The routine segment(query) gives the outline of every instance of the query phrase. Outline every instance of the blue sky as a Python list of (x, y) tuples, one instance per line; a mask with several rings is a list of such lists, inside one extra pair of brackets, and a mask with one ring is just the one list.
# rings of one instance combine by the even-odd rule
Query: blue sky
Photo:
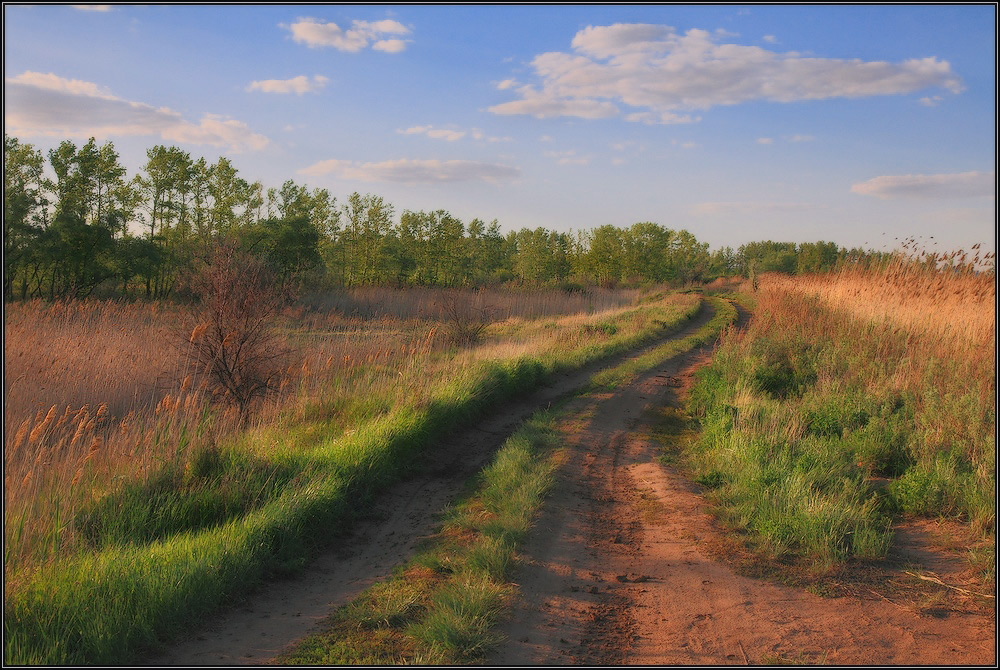
[(277, 187), (286, 179), (330, 189), (341, 201), (354, 190), (380, 194), (400, 212), (405, 209), (446, 209), (464, 220), (497, 218), (504, 230), (541, 226), (563, 231), (648, 220), (691, 231), (714, 248), (767, 238), (799, 242), (826, 239), (846, 246), (891, 247), (894, 239), (921, 235), (931, 249), (967, 248), (978, 241), (995, 250), (995, 6), (465, 6), (93, 6), (86, 10), (68, 6), (5, 6), (5, 131), (46, 151), (63, 139), (112, 139), (130, 173), (140, 170), (148, 147), (175, 144), (197, 157), (229, 156), (244, 178)]

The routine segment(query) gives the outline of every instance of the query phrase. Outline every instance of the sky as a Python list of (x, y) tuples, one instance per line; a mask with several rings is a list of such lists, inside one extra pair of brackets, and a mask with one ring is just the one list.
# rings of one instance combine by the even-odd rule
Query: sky
[(131, 175), (141, 170), (148, 147), (177, 145), (197, 158), (229, 157), (244, 179), (278, 187), (286, 180), (328, 189), (342, 201), (353, 191), (380, 195), (401, 211), (443, 209), (462, 219), (498, 220), (503, 231), (539, 226), (564, 231), (648, 221), (689, 231), (715, 249), (766, 239), (796, 242), (833, 241), (842, 246), (889, 249), (914, 236), (927, 250), (996, 249), (996, 7), (981, 5), (692, 5), (572, 6), (210, 5), (4, 5), (4, 132), (47, 152), (64, 139), (112, 141)]

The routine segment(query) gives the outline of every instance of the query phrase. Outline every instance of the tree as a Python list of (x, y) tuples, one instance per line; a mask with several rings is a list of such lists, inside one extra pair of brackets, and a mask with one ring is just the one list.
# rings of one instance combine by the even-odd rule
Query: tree
[(250, 253), (231, 242), (220, 242), (188, 278), (187, 285), (200, 302), (191, 313), (190, 329), (184, 328), (182, 344), (197, 365), (198, 373), (213, 395), (237, 407), (241, 423), (245, 423), (254, 401), (278, 389), (284, 360), (288, 353), (273, 330), (273, 322), (286, 299), (270, 269), (262, 257)]
[(797, 258), (796, 273), (801, 274), (809, 272), (819, 272), (834, 269), (842, 253), (838, 246), (832, 242), (819, 241), (815, 243), (800, 243), (797, 250)]
[(589, 236), (589, 243), (585, 263), (589, 272), (599, 283), (608, 284), (620, 279), (621, 275), (623, 248), (622, 241), (622, 231), (614, 226), (610, 225), (603, 225), (592, 231)]
[(267, 219), (262, 221), (245, 235), (250, 239), (250, 246), (253, 251), (265, 254), (276, 271), (278, 281), (285, 282), (323, 262), (318, 250), (319, 233), (306, 216), (288, 219)]
[(694, 235), (685, 230), (679, 230), (677, 234), (677, 242), (673, 250), (675, 268), (677, 268), (676, 278), (685, 283), (696, 282), (704, 279), (709, 265), (708, 243), (699, 243)]
[(17, 139), (4, 135), (4, 293), (9, 299), (13, 293), (15, 278), (19, 279), (22, 298), (27, 296), (32, 266), (37, 277), (39, 267), (38, 246), (39, 237), (48, 226), (48, 195), (53, 185), (43, 176), (44, 160), (42, 154), (31, 145), (20, 143)]

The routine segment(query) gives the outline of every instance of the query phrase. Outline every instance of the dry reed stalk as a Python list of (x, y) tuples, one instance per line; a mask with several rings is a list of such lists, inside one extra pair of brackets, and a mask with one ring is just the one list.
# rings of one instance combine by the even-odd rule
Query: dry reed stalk
[[(204, 434), (198, 439), (215, 442), (238, 429), (237, 416), (217, 412), (208, 431), (200, 431), (209, 397), (193, 381), (189, 363), (163, 344), (177, 319), (177, 310), (167, 305), (131, 305), (109, 302), (52, 305), (28, 302), (10, 305), (5, 325), (7, 378), (24, 379), (5, 407), (5, 482), (5, 519), (24, 519), (24, 530), (10, 553), (14, 565), (28, 565), (45, 557), (54, 499), (70, 510), (95, 491), (107, 490), (113, 481), (143, 477), (164, 463), (186, 459), (198, 443), (190, 442), (186, 452), (177, 452), (182, 435)], [(380, 289), (367, 292), (367, 300), (393, 299), (387, 310), (404, 315), (381, 318), (347, 317), (334, 311), (289, 313), (285, 324), (287, 345), (298, 353), (297, 363), (283, 381), (288, 392), (261, 405), (254, 422), (265, 425), (284, 411), (302, 412), (310, 403), (340, 398), (385, 397), (391, 406), (424, 401), (434, 387), (468, 366), (474, 357), (458, 360), (443, 354), (446, 345), (429, 309), (440, 292), (419, 290), (415, 296)], [(632, 303), (632, 294), (597, 294), (587, 297), (508, 295), (497, 292), (476, 298), (501, 302), (511, 315), (551, 314), (570, 309), (589, 310), (599, 319), (603, 308)], [(207, 323), (192, 328), (189, 340), (206, 336)], [(565, 316), (560, 328), (588, 317)], [(62, 540), (64, 547), (74, 546), (71, 530)], [(520, 353), (532, 351), (526, 343)]]

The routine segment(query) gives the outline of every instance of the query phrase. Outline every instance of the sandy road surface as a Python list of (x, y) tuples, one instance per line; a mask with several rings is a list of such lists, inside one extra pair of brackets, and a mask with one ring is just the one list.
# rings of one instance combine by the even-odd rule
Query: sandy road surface
[[(339, 538), (298, 577), (268, 583), (242, 602), (208, 622), (203, 629), (144, 662), (150, 665), (215, 665), (262, 664), (271, 661), (290, 645), (303, 637), (336, 607), (348, 603), (369, 585), (390, 575), (393, 568), (409, 559), (421, 539), (435, 531), (441, 509), (460, 491), (464, 481), (485, 466), (500, 445), (530, 414), (578, 390), (595, 371), (643, 353), (639, 351), (555, 377), (549, 385), (514, 402), (498, 406), (493, 415), (439, 443), (427, 453), (428, 464), (424, 471), (395, 486), (378, 498), (370, 519), (355, 524), (349, 536)], [(681, 338), (703, 326), (713, 315), (708, 304), (674, 337)]]
[(949, 612), (942, 618), (923, 615), (880, 598), (823, 598), (806, 591), (740, 575), (713, 558), (706, 545), (718, 536), (695, 485), (655, 462), (656, 446), (644, 436), (646, 406), (675, 401), (689, 385), (693, 367), (707, 360), (707, 350), (682, 355), (616, 393), (572, 400), (573, 415), (563, 427), (570, 455), (522, 553), (526, 559), (513, 578), (521, 590), (512, 617), (500, 630), (508, 639), (488, 661), (494, 664), (754, 664), (788, 660), (834, 664), (995, 664), (996, 619), (981, 613)]

